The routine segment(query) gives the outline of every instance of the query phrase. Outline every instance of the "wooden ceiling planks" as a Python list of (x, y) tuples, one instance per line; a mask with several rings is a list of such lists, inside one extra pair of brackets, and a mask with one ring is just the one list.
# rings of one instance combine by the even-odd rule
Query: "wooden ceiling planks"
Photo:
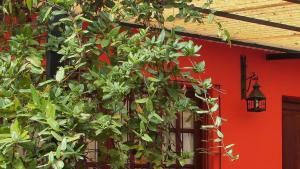
[[(273, 47), (283, 48), (293, 50), (300, 51), (300, 6), (299, 4), (281, 0), (215, 0), (212, 7), (216, 10), (244, 17), (254, 18), (253, 23), (230, 18), (219, 16), (214, 17), (226, 27), (229, 31), (233, 40), (235, 40), (264, 45), (269, 45)], [(178, 19), (170, 23), (166, 23), (167, 27), (181, 26), (185, 27), (185, 31), (201, 35), (216, 37), (218, 37), (217, 29), (216, 25), (207, 23), (203, 24), (189, 23), (185, 23), (181, 20)], [(200, 7), (206, 0), (193, 0), (193, 5)], [(255, 19), (263, 21), (268, 21), (273, 22), (270, 24), (261, 24), (261, 22), (255, 23)], [(290, 26), (293, 28), (289, 30), (284, 27), (276, 26), (277, 23), (284, 25)], [(173, 9), (168, 9), (165, 14), (167, 16), (173, 13)], [(271, 25), (275, 22), (274, 26)]]
[(291, 5), (284, 6), (280, 6), (272, 7), (262, 10), (253, 10), (249, 11), (235, 12), (235, 14), (239, 15), (246, 16), (254, 18), (262, 19), (274, 22), (287, 24), (296, 26), (300, 26), (300, 5), (298, 4), (289, 4)]
[[(223, 11), (228, 12), (232, 12), (230, 11), (240, 9), (247, 8), (251, 8), (255, 7), (260, 8), (261, 6), (265, 6), (283, 3), (289, 3), (293, 4), (291, 2), (287, 2), (282, 0), (214, 0), (212, 7), (214, 9)], [(204, 3), (208, 0), (193, 0), (193, 2), (191, 3), (195, 4), (195, 6), (201, 7), (203, 3)]]

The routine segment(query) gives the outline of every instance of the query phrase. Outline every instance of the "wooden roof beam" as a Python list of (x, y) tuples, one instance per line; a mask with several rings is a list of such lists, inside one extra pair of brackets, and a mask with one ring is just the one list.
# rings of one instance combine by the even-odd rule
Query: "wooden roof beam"
[(284, 0), (286, 1), (294, 3), (300, 3), (300, 0)]
[(235, 14), (230, 13), (222, 11), (215, 11), (208, 9), (206, 9), (198, 7), (194, 7), (194, 9), (198, 11), (206, 14), (213, 13), (217, 16), (231, 19), (236, 20), (252, 23), (262, 25), (278, 28), (288, 30), (300, 32), (300, 27), (284, 24), (270, 21), (254, 18), (249, 17)]
[(271, 40), (285, 38), (289, 38), (300, 37), (300, 34), (296, 33), (292, 34), (286, 35), (279, 35), (269, 36), (253, 37), (254, 38), (250, 37), (240, 38), (237, 40), (255, 40), (266, 39)]
[(292, 53), (282, 53), (270, 54), (266, 55), (266, 60), (276, 60), (291, 59), (300, 59), (300, 52), (294, 52)]
[(276, 3), (264, 5), (255, 6), (240, 8), (233, 9), (229, 10), (225, 10), (225, 12), (231, 13), (236, 12), (241, 12), (253, 10), (258, 10), (268, 8), (279, 7), (294, 4), (290, 2), (279, 2), (281, 3)]

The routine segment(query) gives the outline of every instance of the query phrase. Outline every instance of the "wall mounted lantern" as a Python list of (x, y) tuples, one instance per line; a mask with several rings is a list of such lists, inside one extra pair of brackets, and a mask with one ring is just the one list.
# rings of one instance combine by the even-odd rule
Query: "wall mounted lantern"
[[(260, 87), (260, 86), (258, 83), (258, 77), (256, 73), (251, 73), (253, 74), (249, 77), (247, 77), (247, 73), (246, 68), (247, 70), (246, 56), (241, 56), (240, 60), (241, 62), (241, 98), (247, 102), (247, 111), (250, 112), (262, 112), (266, 110), (266, 99), (265, 95), (261, 92)], [(255, 85), (254, 83), (253, 88), (249, 95), (247, 97), (247, 94), (251, 86), (251, 82), (254, 81), (255, 81)], [(247, 86), (247, 81), (249, 81), (248, 85), (248, 89)]]

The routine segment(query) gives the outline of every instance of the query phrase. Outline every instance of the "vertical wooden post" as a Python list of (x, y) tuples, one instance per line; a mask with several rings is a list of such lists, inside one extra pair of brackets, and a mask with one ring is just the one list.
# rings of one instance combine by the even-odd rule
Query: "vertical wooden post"
[[(51, 78), (53, 78), (55, 76), (59, 66), (61, 66), (60, 60), (62, 56), (59, 53), (58, 55), (58, 51), (54, 51), (50, 49), (47, 49), (46, 54), (46, 74), (48, 79)], [(52, 17), (54, 18), (50, 18), (49, 24), (48, 26), (49, 34), (53, 36), (56, 37), (60, 37), (62, 34), (62, 26), (60, 25), (59, 24), (53, 27), (50, 26), (53, 25), (53, 24), (59, 22), (60, 19), (64, 17), (64, 15), (56, 15)], [(49, 35), (48, 36), (48, 41), (49, 39)]]

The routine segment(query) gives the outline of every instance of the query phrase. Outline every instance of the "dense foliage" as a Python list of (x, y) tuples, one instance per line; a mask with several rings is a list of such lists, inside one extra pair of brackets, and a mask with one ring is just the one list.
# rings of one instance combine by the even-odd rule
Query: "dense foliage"
[[(151, 162), (154, 168), (162, 168), (174, 163), (177, 159), (181, 164), (193, 154), (189, 152), (178, 154), (171, 149), (171, 140), (169, 130), (178, 112), (192, 112), (198, 117), (205, 115), (211, 117), (210, 124), (204, 125), (203, 129), (210, 130), (218, 136), (211, 141), (223, 143), (224, 153), (232, 159), (238, 159), (232, 153), (231, 145), (225, 146), (223, 142), (223, 135), (219, 129), (223, 118), (213, 115), (218, 108), (217, 99), (209, 97), (209, 92), (213, 87), (211, 79), (201, 79), (201, 74), (205, 69), (205, 62), (193, 63), (194, 66), (184, 71), (179, 67), (178, 58), (182, 56), (199, 57), (198, 53), (201, 47), (176, 35), (176, 29), (164, 30), (164, 22), (182, 18), (187, 21), (202, 22), (204, 15), (193, 10), (193, 6), (189, 4), (189, 0), (144, 1), (132, 0), (113, 1), (65, 0), (50, 0), (46, 1), (30, 0), (22, 1), (4, 0), (1, 7), (4, 15), (11, 18), (18, 17), (18, 24), (2, 23), (2, 33), (10, 31), (12, 35), (8, 43), (3, 43), (0, 55), (0, 116), (3, 120), (3, 124), (0, 129), (0, 168), (6, 169), (67, 168), (75, 168), (85, 156), (86, 141), (98, 140), (99, 149), (99, 160), (108, 164), (113, 168), (127, 168), (128, 154), (134, 150), (136, 158), (144, 158)], [(56, 51), (62, 56), (60, 60), (61, 65), (53, 78), (46, 78), (45, 68), (42, 62), (46, 49)], [(207, 105), (199, 109), (194, 101), (186, 96), (186, 84), (191, 84), (195, 91), (197, 97)], [(122, 27), (122, 22), (132, 20), (148, 27), (154, 24), (163, 30), (148, 28), (138, 30)], [(60, 37), (49, 34), (47, 43), (42, 44), (36, 39), (48, 29), (46, 23), (50, 23), (49, 28), (59, 31)], [(179, 9), (177, 13), (164, 19), (163, 11), (168, 8), (175, 8)], [(39, 11), (38, 21), (33, 24), (32, 20), (27, 18)], [(217, 23), (223, 36), (227, 38), (227, 32)], [(109, 150), (106, 145), (108, 140), (113, 145)], [(211, 1), (207, 1), (203, 7), (209, 8)], [(177, 80), (186, 81), (185, 85), (177, 82)], [(105, 59), (99, 60), (100, 55)]]

